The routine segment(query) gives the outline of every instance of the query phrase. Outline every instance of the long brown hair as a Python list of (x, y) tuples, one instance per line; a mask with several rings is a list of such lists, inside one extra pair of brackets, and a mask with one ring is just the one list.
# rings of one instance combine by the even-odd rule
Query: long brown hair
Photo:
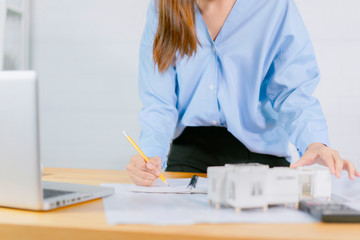
[(196, 53), (198, 40), (196, 35), (195, 18), (195, 0), (157, 0), (158, 5), (159, 17), (158, 25), (153, 46), (153, 59), (158, 68), (159, 72), (163, 73), (168, 69), (175, 59), (177, 52), (182, 59), (186, 55), (189, 57)]

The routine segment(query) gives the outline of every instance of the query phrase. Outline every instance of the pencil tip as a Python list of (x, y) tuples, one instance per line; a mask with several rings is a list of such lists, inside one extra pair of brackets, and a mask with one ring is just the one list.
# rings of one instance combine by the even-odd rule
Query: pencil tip
[(127, 136), (126, 131), (121, 132), (127, 137), (128, 137), (128, 134)]

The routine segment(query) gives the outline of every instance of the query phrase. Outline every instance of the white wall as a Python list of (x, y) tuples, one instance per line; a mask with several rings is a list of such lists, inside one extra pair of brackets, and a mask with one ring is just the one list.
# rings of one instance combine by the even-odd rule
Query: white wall
[(34, 0), (32, 10), (33, 15), (32, 26), (32, 68), (38, 71), (40, 78), (41, 151), (44, 166), (83, 168), (104, 168), (123, 169), (131, 155), (135, 153), (133, 149), (122, 134), (122, 130), (126, 130), (137, 141), (140, 129), (137, 119), (137, 114), (141, 107), (137, 92), (138, 49), (146, 15), (148, 0), (75, 0)]
[(315, 94), (319, 99), (321, 103), (327, 119), (332, 147), (338, 150), (341, 156), (355, 163), (360, 169), (360, 56), (360, 0), (296, 0), (298, 6), (312, 38), (317, 56), (318, 62), (322, 75), (322, 79)]
[[(42, 157), (45, 166), (84, 168), (103, 168), (124, 169), (130, 156), (135, 152), (122, 136), (121, 131), (125, 128), (137, 141), (140, 130), (137, 115), (141, 107), (137, 92), (137, 77), (138, 47), (144, 23), (148, 0), (55, 0), (33, 0), (32, 66), (40, 75)], [(323, 78), (315, 94), (320, 99), (328, 122), (332, 144), (347, 159), (360, 162), (360, 78), (360, 13), (360, 0), (296, 0), (313, 40)]]

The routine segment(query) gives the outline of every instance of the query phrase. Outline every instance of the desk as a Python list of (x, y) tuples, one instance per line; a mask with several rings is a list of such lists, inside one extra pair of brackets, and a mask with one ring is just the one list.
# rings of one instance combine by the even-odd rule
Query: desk
[[(332, 239), (336, 240), (343, 239), (360, 239), (360, 224), (326, 224), (322, 223), (312, 224), (220, 224), (216, 225), (208, 224), (200, 224), (188, 226), (160, 226), (138, 225), (125, 225), (109, 226), (106, 222), (102, 200), (99, 199), (46, 212), (35, 212), (23, 210), (0, 208), (0, 240), (14, 239), (18, 240), (25, 239), (49, 239), (53, 240), (68, 239), (80, 240), (99, 239), (103, 240), (152, 239), (160, 240), (165, 239), (177, 240), (206, 239), (268, 239), (302, 239), (322, 239), (327, 240)], [(88, 170), (78, 169), (44, 168), (43, 180), (99, 185), (101, 183), (131, 183), (126, 171), (112, 170)], [(192, 173), (164, 173), (165, 178), (182, 178), (191, 177)]]

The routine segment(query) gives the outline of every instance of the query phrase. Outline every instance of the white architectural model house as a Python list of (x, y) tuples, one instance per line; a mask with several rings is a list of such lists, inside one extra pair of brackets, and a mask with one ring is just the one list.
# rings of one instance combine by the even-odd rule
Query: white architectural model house
[(315, 198), (324, 197), (330, 200), (331, 192), (331, 176), (330, 172), (327, 168), (313, 167), (305, 167), (297, 169), (292, 169), (285, 167), (280, 167), (270, 168), (266, 165), (256, 164), (227, 164), (226, 166), (208, 167), (208, 199), (211, 206), (214, 202), (217, 209), (221, 206), (228, 206), (233, 207), (238, 214), (242, 209), (251, 208), (261, 208), (265, 211), (269, 205), (293, 204), (296, 209), (300, 200), (306, 198)]
[(268, 187), (267, 192), (267, 201), (269, 205), (286, 204), (284, 205), (290, 204), (294, 204), (295, 208), (298, 208), (298, 204), (300, 197), (300, 187), (299, 174), (299, 170), (287, 168), (288, 167), (276, 167), (268, 169), (267, 180)]
[(241, 166), (227, 167), (224, 168), (233, 168), (233, 171), (229, 171), (226, 181), (226, 200), (229, 205), (235, 208), (235, 210), (238, 214), (243, 208), (263, 208), (264, 211), (266, 211), (268, 206), (266, 197), (267, 195), (267, 179), (268, 167), (267, 165), (253, 166), (239, 165)]
[(331, 174), (328, 169), (324, 167), (319, 166), (317, 167), (304, 167), (300, 168), (301, 194), (300, 199), (310, 198), (327, 198), (329, 201), (331, 198)]
[(208, 197), (209, 203), (211, 206), (214, 202), (216, 210), (217, 209), (219, 209), (221, 205), (227, 205), (226, 202), (226, 188), (225, 186), (227, 185), (226, 180), (228, 172), (232, 171), (232, 169), (221, 166), (218, 167), (210, 167), (207, 169), (208, 187)]

